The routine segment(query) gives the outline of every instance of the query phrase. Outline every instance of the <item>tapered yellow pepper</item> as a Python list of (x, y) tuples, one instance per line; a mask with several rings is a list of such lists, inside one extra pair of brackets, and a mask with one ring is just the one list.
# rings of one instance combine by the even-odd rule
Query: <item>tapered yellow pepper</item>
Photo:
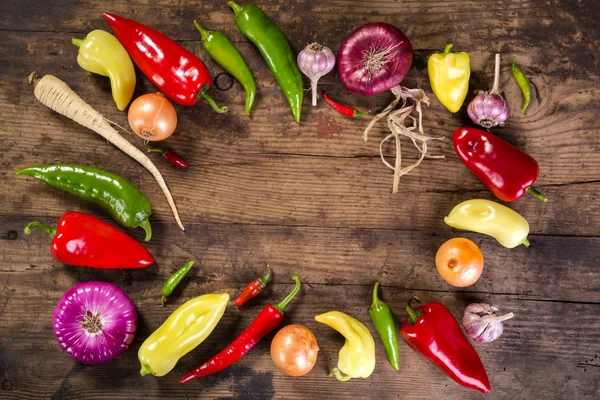
[(141, 364), (141, 376), (151, 374), (159, 377), (165, 375), (172, 370), (180, 358), (195, 348), (209, 336), (223, 315), (230, 297), (227, 293), (222, 294), (208, 294), (197, 297), (187, 302), (174, 311), (162, 325), (144, 341), (138, 352), (138, 357)]
[(453, 45), (448, 43), (443, 54), (435, 53), (431, 55), (428, 61), (428, 72), (432, 89), (439, 101), (450, 111), (454, 113), (458, 111), (462, 105), (468, 92), (470, 73), (470, 59), (468, 53), (464, 52), (456, 53), (451, 52)]
[(133, 95), (136, 84), (136, 76), (133, 64), (126, 50), (116, 37), (106, 31), (100, 30), (94, 30), (87, 35), (85, 39), (72, 38), (72, 43), (80, 48), (78, 53), (77, 62), (84, 69), (90, 72), (109, 77), (110, 79), (113, 98), (119, 110), (124, 110), (131, 100)]
[(332, 328), (344, 336), (346, 340), (344, 346), (340, 349), (338, 359), (338, 367), (333, 369), (329, 375), (334, 376), (341, 381), (346, 381), (352, 378), (366, 378), (371, 375), (375, 367), (375, 342), (370, 332), (362, 323), (350, 316), (342, 312), (333, 311), (315, 316), (315, 320)]
[(477, 232), (494, 237), (502, 246), (509, 248), (513, 248), (521, 244), (528, 247), (530, 243), (527, 238), (529, 231), (529, 224), (521, 215), (509, 208), (492, 201), (476, 199), (463, 202), (455, 206), (448, 216), (444, 218), (445, 223), (455, 228)]

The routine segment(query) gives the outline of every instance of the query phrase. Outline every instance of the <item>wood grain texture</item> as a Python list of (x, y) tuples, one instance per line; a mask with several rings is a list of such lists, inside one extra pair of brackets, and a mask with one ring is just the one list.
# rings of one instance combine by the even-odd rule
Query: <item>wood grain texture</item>
[[(597, 115), (600, 111), (600, 2), (559, 0), (369, 1), (260, 0), (256, 2), (282, 29), (297, 52), (314, 39), (336, 50), (349, 31), (367, 22), (382, 21), (397, 25), (409, 36), (415, 50), (413, 66), (402, 84), (425, 89), (432, 103), (423, 113), (427, 133), (447, 140), (431, 144), (431, 154), (444, 154), (446, 160), (428, 160), (400, 181), (400, 194), (391, 195), (392, 174), (379, 160), (379, 141), (388, 133), (384, 122), (375, 126), (367, 143), (360, 138), (369, 118), (345, 120), (322, 102), (315, 109), (305, 102), (301, 125), (294, 123), (284, 97), (256, 49), (237, 31), (225, 1), (171, 0), (149, 1), (5, 0), (0, 3), (0, 143), (0, 391), (1, 400), (59, 399), (351, 399), (594, 399), (600, 397), (600, 131)], [(106, 11), (132, 18), (164, 32), (205, 61), (213, 75), (222, 71), (202, 50), (192, 20), (228, 35), (246, 59), (257, 81), (258, 97), (251, 119), (243, 114), (244, 93), (237, 83), (230, 91), (210, 90), (215, 100), (232, 108), (228, 115), (217, 115), (204, 103), (178, 108), (178, 132), (164, 144), (182, 153), (191, 167), (183, 173), (153, 157), (175, 197), (187, 231), (178, 230), (161, 192), (147, 171), (98, 136), (37, 103), (25, 79), (31, 71), (59, 76), (104, 116), (126, 127), (126, 114), (115, 110), (108, 80), (85, 72), (75, 62), (77, 50), (69, 41), (97, 28), (109, 29), (100, 13)], [(428, 57), (449, 43), (471, 55), (471, 92), (491, 88), (494, 52), (502, 52), (501, 87), (512, 112), (506, 126), (493, 132), (537, 158), (542, 170), (536, 187), (551, 198), (547, 205), (527, 197), (509, 205), (530, 221), (532, 247), (506, 250), (489, 237), (456, 231), (441, 222), (454, 205), (469, 198), (494, 198), (457, 158), (449, 136), (456, 128), (470, 123), (465, 111), (450, 115), (431, 93), (426, 67)], [(371, 378), (341, 383), (324, 375), (335, 365), (343, 339), (333, 330), (312, 320), (316, 314), (338, 308), (360, 319), (374, 332), (368, 317), (372, 286), (377, 279), (400, 322), (408, 296), (444, 302), (458, 319), (469, 302), (484, 301), (516, 314), (497, 343), (476, 346), (492, 382), (492, 393), (486, 396), (461, 388), (401, 342), (401, 372), (391, 370), (377, 336), (377, 367)], [(14, 171), (31, 164), (86, 163), (124, 175), (140, 187), (153, 203), (153, 239), (147, 246), (158, 262), (147, 270), (107, 271), (65, 266), (50, 257), (48, 236), (39, 232), (27, 237), (21, 231), (33, 219), (52, 224), (68, 209), (82, 210), (107, 219), (102, 211), (33, 179), (14, 176)], [(92, 368), (77, 365), (59, 349), (52, 334), (51, 313), (62, 293), (74, 284), (91, 280), (113, 282), (128, 291), (140, 315), (139, 332), (129, 352), (107, 364)], [(285, 320), (306, 325), (315, 332), (321, 349), (317, 365), (310, 375), (295, 379), (280, 374), (269, 358), (270, 335), (237, 364), (213, 376), (182, 386), (177, 383), (182, 374), (233, 340), (268, 301), (277, 301), (290, 290), (289, 274), (298, 272), (304, 283), (301, 295), (289, 306)], [(268, 264), (275, 269), (274, 283), (245, 309), (230, 307), (213, 334), (163, 379), (139, 376), (137, 347), (180, 303), (202, 293), (226, 292), (234, 296)], [(447, 239), (459, 235), (473, 239), (482, 249), (486, 264), (482, 279), (467, 289), (450, 288), (438, 275), (433, 262), (436, 250)], [(348, 93), (334, 71), (319, 82), (333, 98), (364, 109), (380, 110), (392, 100), (390, 92), (367, 98)], [(191, 258), (200, 262), (166, 308), (159, 307), (159, 289), (171, 272)], [(533, 100), (526, 114), (520, 113), (521, 95), (508, 69), (514, 55), (532, 83)], [(157, 90), (140, 73), (135, 96)], [(403, 155), (408, 163), (419, 154), (403, 141)], [(130, 141), (143, 150), (143, 143), (131, 135)], [(139, 230), (130, 233), (141, 241)]]

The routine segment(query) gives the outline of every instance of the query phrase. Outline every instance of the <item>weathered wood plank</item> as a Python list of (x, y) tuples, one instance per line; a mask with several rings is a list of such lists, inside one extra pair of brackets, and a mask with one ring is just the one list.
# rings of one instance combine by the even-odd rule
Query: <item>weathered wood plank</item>
[[(55, 282), (43, 288), (36, 286), (24, 275), (13, 277), (2, 276), (0, 335), (0, 374), (3, 386), (2, 398), (7, 400), (42, 398), (67, 399), (109, 398), (117, 399), (138, 398), (142, 392), (147, 399), (224, 398), (268, 399), (273, 398), (321, 398), (344, 399), (355, 396), (382, 399), (402, 398), (419, 399), (443, 398), (480, 399), (480, 394), (461, 388), (401, 342), (401, 370), (398, 374), (388, 364), (382, 346), (377, 342), (377, 367), (369, 380), (358, 379), (342, 384), (324, 374), (337, 363), (337, 353), (343, 342), (340, 336), (328, 327), (314, 322), (314, 315), (334, 309), (345, 311), (364, 322), (375, 335), (368, 316), (371, 286), (355, 286), (305, 285), (298, 299), (287, 308), (286, 322), (304, 324), (314, 331), (320, 346), (320, 357), (313, 371), (302, 379), (283, 376), (273, 365), (268, 354), (271, 334), (236, 365), (216, 375), (182, 386), (177, 382), (183, 373), (211, 355), (235, 337), (268, 301), (282, 298), (291, 286), (287, 284), (276, 284), (268, 292), (246, 309), (229, 308), (217, 328), (207, 340), (179, 363), (172, 373), (162, 378), (139, 376), (136, 352), (143, 340), (182, 302), (201, 293), (225, 291), (234, 296), (239, 289), (230, 284), (195, 280), (184, 285), (183, 293), (164, 309), (158, 302), (160, 283), (153, 279), (133, 279), (126, 288), (137, 307), (141, 320), (138, 334), (130, 350), (117, 360), (94, 368), (76, 365), (56, 345), (51, 326), (51, 313), (63, 290), (80, 280), (72, 274), (59, 273)], [(496, 399), (545, 397), (551, 399), (591, 399), (599, 393), (599, 356), (600, 326), (598, 321), (599, 305), (521, 300), (510, 296), (424, 293), (384, 287), (384, 296), (401, 319), (405, 315), (402, 310), (409, 295), (419, 295), (425, 301), (441, 301), (449, 307), (455, 316), (460, 317), (463, 309), (470, 301), (485, 301), (516, 313), (515, 319), (506, 323), (505, 333), (497, 342), (476, 346), (492, 383), (492, 392), (484, 398)]]
[[(266, 263), (274, 268), (277, 281), (285, 281), (293, 273), (298, 273), (308, 282), (316, 284), (354, 284), (371, 285), (377, 280), (400, 288), (436, 291), (460, 291), (516, 295), (524, 299), (566, 301), (600, 302), (600, 289), (597, 282), (600, 278), (600, 238), (581, 238), (542, 236), (531, 236), (531, 248), (504, 249), (490, 238), (474, 234), (466, 234), (481, 247), (485, 260), (485, 269), (482, 277), (476, 284), (463, 290), (454, 288), (446, 284), (437, 273), (434, 262), (437, 249), (445, 240), (461, 234), (448, 229), (434, 235), (410, 231), (311, 228), (230, 224), (213, 224), (191, 225), (185, 234), (181, 233), (176, 225), (153, 223), (153, 237), (147, 246), (157, 261), (156, 265), (145, 270), (129, 272), (105, 272), (105, 279), (124, 285), (133, 278), (159, 282), (167, 278), (174, 268), (190, 259), (198, 260), (200, 266), (194, 275), (204, 280), (220, 282), (231, 282), (234, 287), (248, 283), (262, 272)], [(29, 237), (21, 233), (29, 218), (0, 217), (0, 254), (0, 268), (6, 278), (27, 276), (33, 286), (42, 289), (53, 286), (52, 280), (59, 276), (68, 273), (83, 281), (91, 279), (99, 273), (86, 268), (66, 267), (52, 258), (48, 250), (49, 240), (46, 234), (39, 232)], [(45, 218), (41, 222), (52, 224), (57, 221)], [(137, 231), (136, 236), (141, 239), (141, 233)]]

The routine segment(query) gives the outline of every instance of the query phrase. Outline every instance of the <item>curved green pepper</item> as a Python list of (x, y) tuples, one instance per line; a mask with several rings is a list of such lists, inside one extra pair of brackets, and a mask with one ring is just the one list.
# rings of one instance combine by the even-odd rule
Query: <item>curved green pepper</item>
[(96, 204), (108, 212), (115, 221), (128, 228), (140, 227), (146, 231), (145, 241), (149, 241), (152, 234), (150, 223), (148, 218), (152, 211), (150, 202), (135, 185), (125, 178), (107, 171), (89, 166), (69, 164), (53, 164), (55, 165), (37, 166), (17, 170), (16, 175), (29, 175), (52, 186), (78, 196), (78, 197)]
[(386, 303), (379, 299), (378, 292), (380, 283), (376, 282), (373, 291), (373, 299), (372, 304), (369, 310), (370, 316), (373, 323), (384, 345), (386, 354), (393, 368), (398, 371), (400, 369), (399, 364), (399, 349), (395, 323), (391, 307)]
[(296, 59), (289, 43), (283, 34), (279, 29), (259, 7), (252, 5), (241, 6), (233, 1), (228, 1), (227, 5), (232, 9), (236, 16), (235, 22), (240, 32), (256, 46), (279, 84), (288, 101), (296, 122), (300, 121), (302, 102), (304, 93), (302, 75), (298, 67)]
[(253, 77), (244, 59), (232, 42), (221, 32), (203, 29), (201, 25), (196, 21), (193, 23), (200, 33), (201, 37), (202, 47), (208, 54), (215, 61), (241, 84), (245, 91), (246, 96), (245, 113), (250, 116), (250, 111), (254, 102), (256, 93), (256, 85)]

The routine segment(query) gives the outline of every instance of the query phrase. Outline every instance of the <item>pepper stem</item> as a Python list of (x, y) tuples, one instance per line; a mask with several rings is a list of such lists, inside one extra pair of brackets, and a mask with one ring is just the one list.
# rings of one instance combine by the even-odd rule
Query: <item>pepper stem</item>
[(283, 313), (283, 310), (299, 291), (301, 283), (300, 278), (296, 275), (292, 275), (292, 277), (291, 277), (295, 282), (296, 283), (294, 289), (281, 301), (275, 305), (274, 306), (277, 310)]
[(496, 53), (495, 56), (495, 69), (494, 82), (491, 92), (490, 90), (490, 94), (495, 93), (493, 94), (498, 94), (499, 81), (500, 75), (500, 53)]
[(238, 13), (245, 7), (239, 5), (233, 1), (227, 1), (227, 6), (229, 6), (237, 17)]
[(206, 91), (206, 84), (198, 93), (196, 97), (197, 99), (201, 97), (208, 101), (208, 102), (215, 111), (219, 113), (225, 113), (229, 110), (227, 106), (222, 106), (222, 107), (216, 104), (216, 102), (212, 98)]
[(142, 365), (140, 372), (141, 375), (144, 376), (152, 373), (151, 369), (145, 365)]
[(449, 54), (451, 52), (453, 48), (453, 44), (447, 44), (445, 47), (443, 54), (445, 56)]
[(526, 238), (520, 243), (523, 245), (527, 248), (530, 246), (530, 240), (529, 242), (528, 238)]
[(423, 311), (417, 311), (411, 307), (411, 303), (413, 300), (418, 301), (416, 302), (421, 303), (420, 299), (415, 296), (413, 296), (409, 298), (408, 303), (406, 307), (406, 311), (408, 312), (409, 316), (409, 322), (411, 325), (415, 323), (419, 317), (423, 314)]
[(150, 240), (152, 235), (152, 229), (149, 221), (148, 218), (145, 218), (144, 220), (140, 222), (139, 227), (141, 227), (146, 232), (145, 239), (146, 242)]
[(258, 280), (264, 288), (265, 285), (266, 286), (270, 278), (271, 274), (271, 269), (269, 265), (267, 265), (267, 273), (262, 277), (258, 278)]
[(206, 30), (195, 20), (193, 21), (194, 25), (200, 33), (201, 37), (201, 41), (203, 41), (207, 39), (209, 34), (209, 31)]
[[(161, 297), (161, 304), (164, 308), (165, 304), (165, 303), (167, 296), (163, 295)], [(143, 373), (142, 375), (144, 375)]]
[(149, 145), (147, 147), (147, 151), (150, 152), (154, 152), (159, 153), (164, 157), (166, 154), (168, 150), (160, 148), (153, 147)]
[(353, 112), (353, 118), (359, 117), (370, 114), (371, 112), (371, 110), (364, 111), (360, 111), (356, 109), (354, 109)]
[(47, 233), (48, 233), (53, 239), (57, 232), (56, 229), (50, 227), (44, 224), (37, 222), (32, 222), (28, 224), (27, 224), (24, 229), (24, 233), (28, 235), (31, 234), (31, 228), (38, 228), (43, 230)]
[(338, 380), (343, 382), (347, 381), (351, 379), (351, 376), (348, 375), (343, 372), (336, 367), (327, 375), (330, 376), (335, 376)]
[(532, 186), (530, 186), (530, 187), (526, 189), (526, 191), (538, 199), (543, 202), (547, 202), (548, 200), (548, 199), (545, 195), (538, 191)]
[(375, 284), (373, 291), (373, 298), (371, 307), (374, 307), (378, 302), (379, 304), (380, 300), (378, 297), (378, 292), (380, 284), (380, 283), (378, 280)]
[(72, 44), (78, 47), (82, 47), (81, 46), (83, 43), (84, 39), (72, 38)]

